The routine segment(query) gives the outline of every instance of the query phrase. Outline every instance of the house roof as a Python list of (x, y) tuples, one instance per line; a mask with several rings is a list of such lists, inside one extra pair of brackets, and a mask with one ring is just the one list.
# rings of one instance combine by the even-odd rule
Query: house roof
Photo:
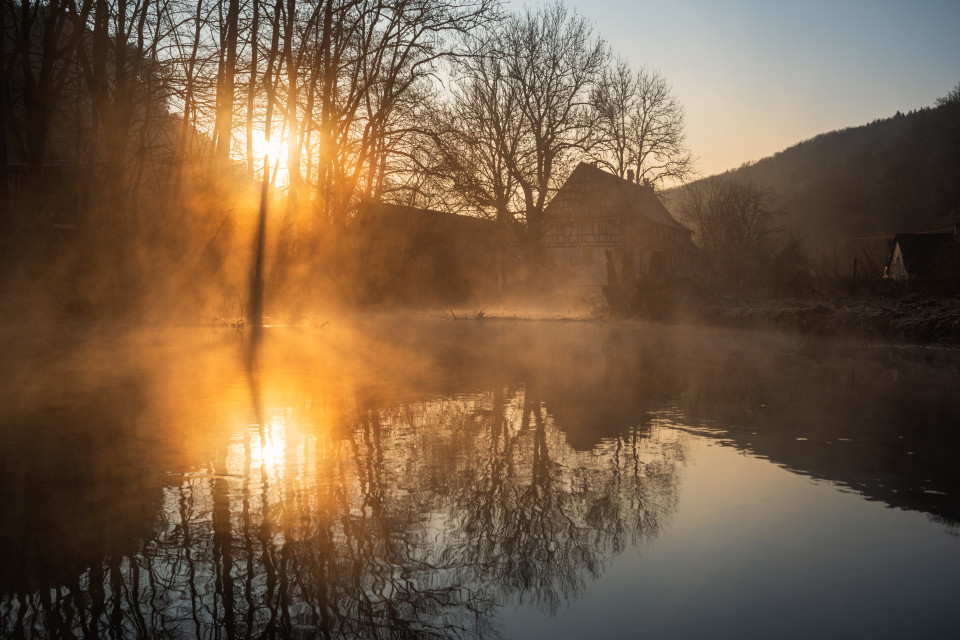
[(905, 268), (908, 274), (914, 275), (923, 273), (937, 268), (938, 262), (943, 260), (946, 252), (957, 253), (956, 236), (952, 233), (905, 233), (894, 236), (894, 247), (899, 246)]
[(489, 219), (409, 206), (380, 202), (367, 202), (361, 206), (353, 223), (354, 231), (370, 238), (415, 238), (427, 242), (489, 247), (494, 244), (510, 243), (516, 239), (511, 229)]
[(689, 233), (688, 229), (677, 221), (662, 204), (651, 187), (632, 183), (590, 164), (581, 162), (558, 191), (545, 210), (544, 215), (561, 217), (612, 216), (634, 216)]

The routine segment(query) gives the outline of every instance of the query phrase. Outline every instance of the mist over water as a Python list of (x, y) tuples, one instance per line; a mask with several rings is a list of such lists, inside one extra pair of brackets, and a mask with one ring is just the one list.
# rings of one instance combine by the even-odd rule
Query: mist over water
[(960, 586), (960, 479), (957, 472), (960, 358), (953, 352), (636, 323), (433, 319), (399, 316), (334, 320), (322, 327), (266, 327), (251, 358), (251, 333), (205, 327), (55, 332), (4, 330), (0, 430), (0, 636), (125, 637), (582, 637), (584, 633), (634, 634), (643, 629), (669, 637), (818, 637), (947, 635), (960, 620), (949, 603)]
[[(960, 87), (921, 112), (811, 141), (731, 175), (688, 185), (673, 212), (662, 204), (663, 189), (696, 176), (696, 152), (686, 142), (684, 103), (659, 70), (618, 57), (590, 18), (560, 1), (525, 7), (480, 0), (374, 2), (0, 2), (0, 600), (0, 638), (218, 638), (775, 637), (942, 637), (960, 627), (953, 600), (960, 591), (959, 352), (678, 326), (687, 321), (960, 344), (957, 161)], [(916, 271), (899, 246), (873, 236), (941, 228), (932, 262)], [(676, 323), (673, 327), (601, 320), (615, 315)]]

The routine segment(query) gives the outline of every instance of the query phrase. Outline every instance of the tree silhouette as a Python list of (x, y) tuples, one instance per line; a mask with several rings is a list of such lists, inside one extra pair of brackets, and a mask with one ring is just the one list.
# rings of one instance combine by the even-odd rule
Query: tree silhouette
[(608, 57), (605, 42), (595, 35), (588, 21), (559, 2), (510, 16), (486, 32), (471, 35), (466, 54), (457, 62), (454, 94), (448, 106), (439, 113), (439, 128), (431, 136), (439, 151), (439, 161), (432, 170), (442, 178), (441, 183), (458, 190), (470, 205), (488, 209), (522, 239), (529, 279), (537, 278), (543, 212), (551, 194), (566, 175), (569, 163), (589, 145), (589, 92)]
[(622, 178), (627, 178), (630, 171), (638, 183), (649, 183), (658, 188), (670, 183), (683, 182), (694, 173), (694, 159), (686, 145), (683, 108), (660, 73), (642, 68), (635, 70), (622, 59), (605, 69), (591, 95), (595, 140), (592, 152), (598, 163)]

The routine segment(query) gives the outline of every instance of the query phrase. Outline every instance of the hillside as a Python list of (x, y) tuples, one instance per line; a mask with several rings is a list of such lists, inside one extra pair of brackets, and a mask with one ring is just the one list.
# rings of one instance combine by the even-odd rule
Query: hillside
[[(798, 233), (810, 251), (832, 246), (841, 238), (889, 235), (898, 232), (916, 232), (949, 226), (960, 217), (960, 101), (952, 100), (943, 105), (875, 121), (869, 124), (823, 134), (761, 160), (724, 173), (720, 177), (746, 182), (771, 189), (785, 214), (784, 227)], [(668, 194), (671, 209), (682, 218), (682, 188)]]

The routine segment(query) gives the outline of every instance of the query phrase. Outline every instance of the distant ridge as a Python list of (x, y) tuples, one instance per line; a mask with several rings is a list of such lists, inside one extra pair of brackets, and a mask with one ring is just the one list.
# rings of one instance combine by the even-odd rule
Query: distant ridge
[[(832, 245), (844, 238), (890, 236), (898, 232), (918, 232), (950, 227), (960, 216), (960, 100), (944, 101), (943, 105), (874, 121), (868, 124), (822, 134), (763, 159), (723, 173), (719, 176), (769, 188), (775, 192), (777, 201), (785, 213), (784, 226), (800, 235), (810, 251)], [(667, 193), (672, 212), (682, 220), (682, 187)]]

